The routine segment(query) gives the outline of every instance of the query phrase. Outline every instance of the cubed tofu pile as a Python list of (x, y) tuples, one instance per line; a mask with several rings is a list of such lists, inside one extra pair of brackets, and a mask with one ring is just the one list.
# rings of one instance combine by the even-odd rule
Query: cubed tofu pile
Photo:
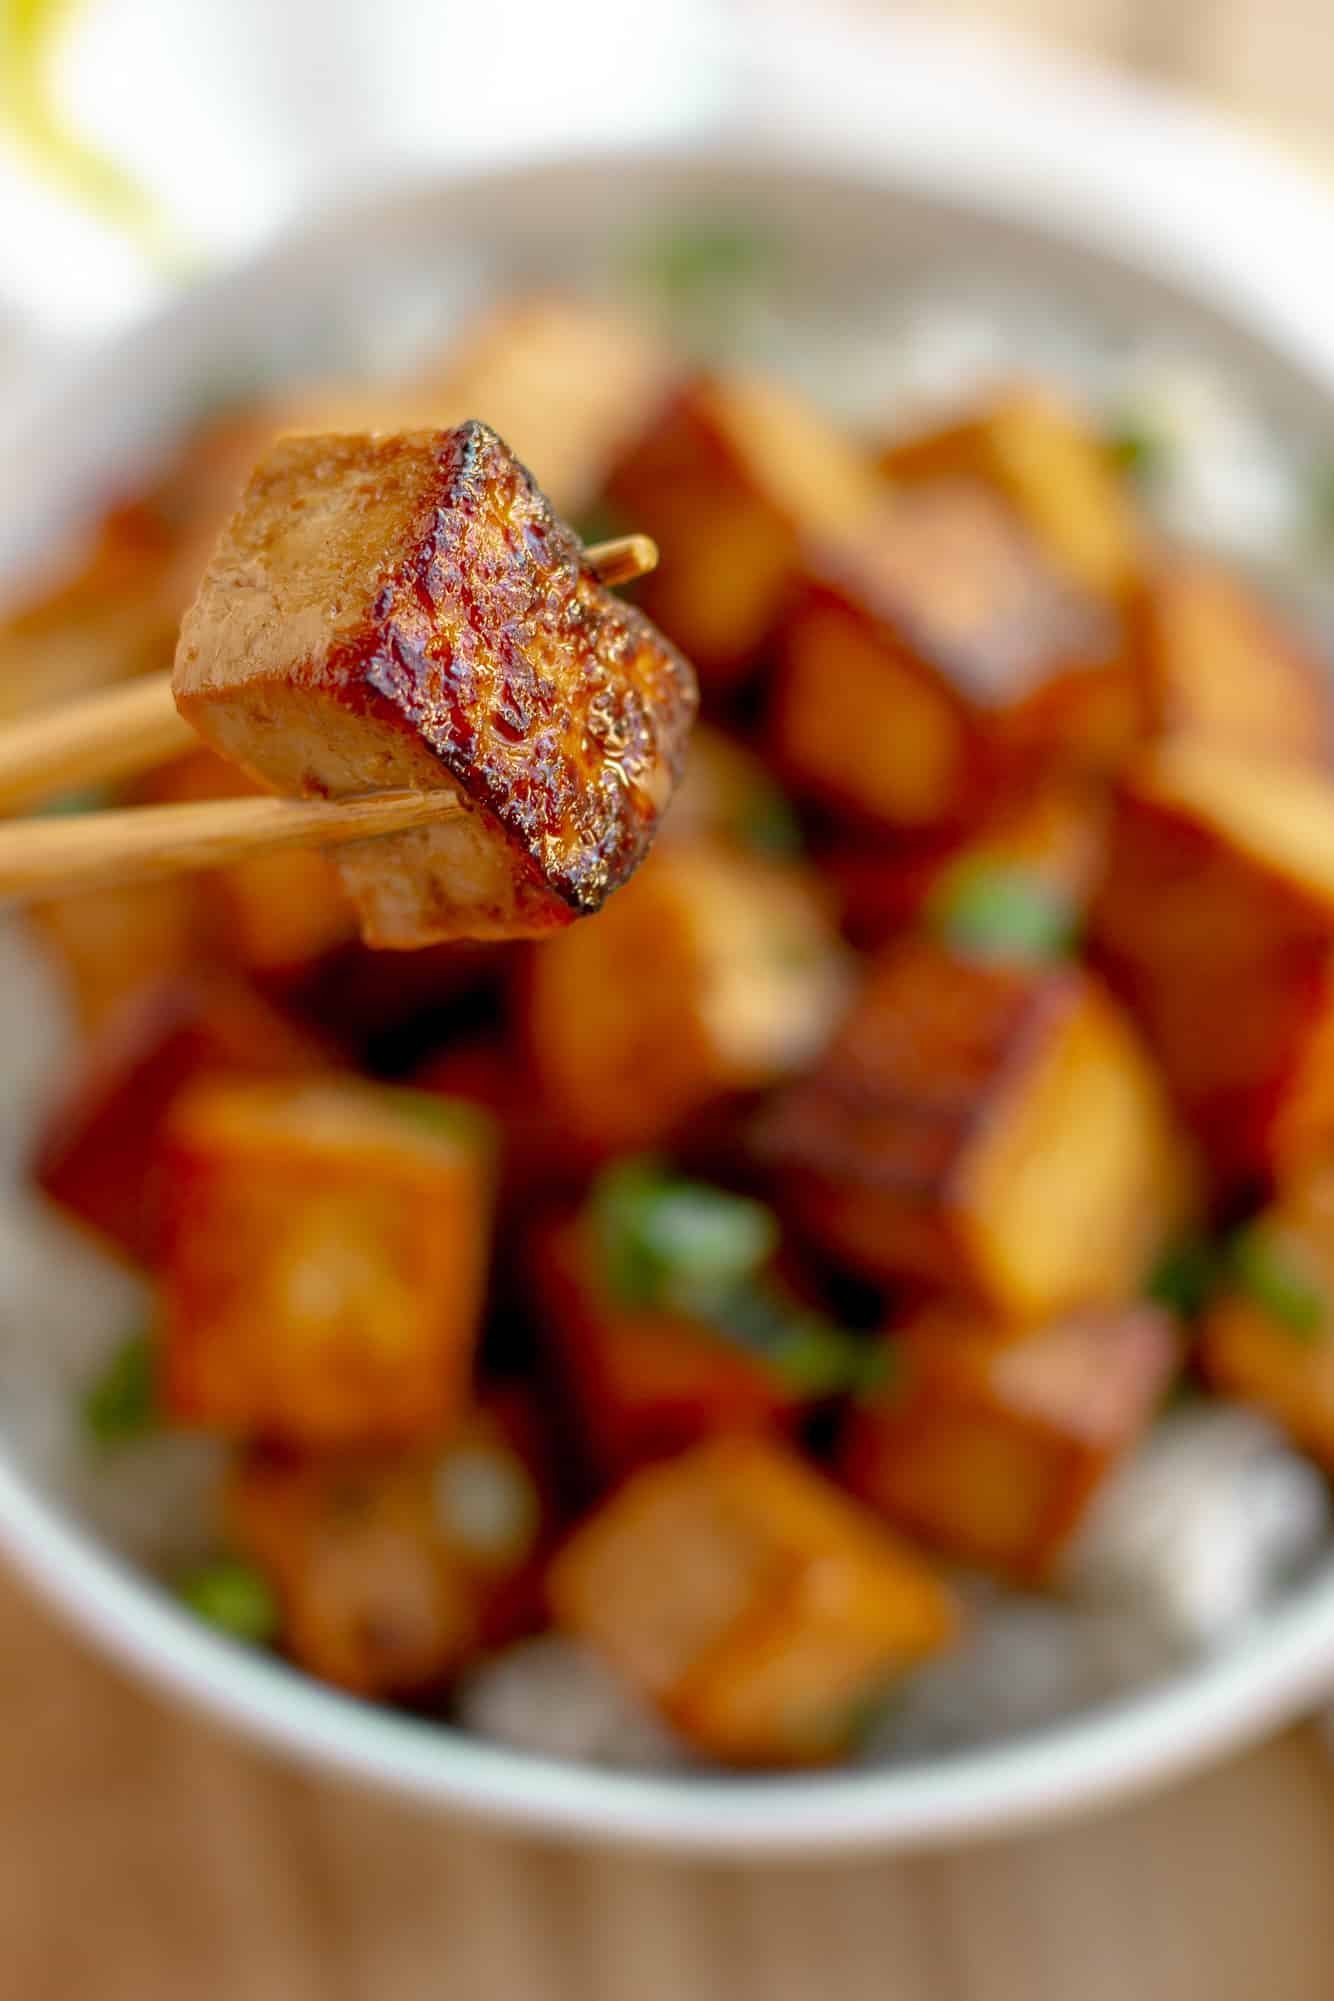
[[(333, 384), (211, 423), (148, 491), (109, 517), (84, 570), (0, 636), (0, 705), (23, 703), (14, 660), (42, 632), (58, 689), (160, 663), (160, 628), (184, 612), (177, 694), (209, 746), (136, 784), (135, 801), (422, 786), (449, 806), (431, 828), (323, 856), (291, 852), (198, 878), (45, 906), (30, 922), (64, 973), (86, 1044), (32, 1160), (37, 1186), (154, 1287), (150, 1394), (136, 1421), (214, 1434), (230, 1451), (216, 1576), (189, 1581), (189, 1602), (345, 1691), (505, 1726), (525, 1745), (659, 1741), (692, 1761), (761, 1769), (834, 1762), (963, 1636), (980, 1588), (1078, 1592), (1158, 1441), (1163, 1404), (1182, 1384), (1249, 1409), (1214, 1413), (1266, 1465), (1280, 1434), (1334, 1473), (1334, 800), (1324, 663), (1247, 578), (1158, 537), (1092, 422), (1048, 387), (1009, 382), (915, 434), (853, 433), (785, 385), (688, 362), (603, 310), (546, 296), (503, 307), (415, 378), (379, 392)], [(558, 511), (654, 536), (662, 561), (627, 602), (602, 588)], [(606, 1706), (606, 1726), (542, 1715), (546, 1692)]]

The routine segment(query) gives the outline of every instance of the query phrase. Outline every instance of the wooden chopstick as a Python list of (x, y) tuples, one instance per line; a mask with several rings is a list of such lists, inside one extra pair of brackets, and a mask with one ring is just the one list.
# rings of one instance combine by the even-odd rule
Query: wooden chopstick
[(385, 791), (336, 801), (248, 797), (179, 805), (150, 806), (0, 823), (0, 897), (29, 901), (222, 865), (290, 845), (328, 845), (389, 834), (447, 819), (464, 809), (453, 791)]
[[(0, 814), (11, 813), (55, 795), (130, 777), (196, 747), (199, 739), (177, 712), (171, 690), (170, 671), (137, 679), (20, 719), (0, 729)], [(648, 536), (634, 535), (587, 547), (585, 555), (603, 583), (614, 587), (647, 573), (657, 565), (657, 549)]]

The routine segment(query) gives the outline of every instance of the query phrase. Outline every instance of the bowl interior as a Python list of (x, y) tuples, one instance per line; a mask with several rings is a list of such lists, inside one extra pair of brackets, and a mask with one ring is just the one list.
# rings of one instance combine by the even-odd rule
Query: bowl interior
[[(865, 364), (907, 294), (996, 301), (1016, 329), (1031, 328), (1038, 363), (1078, 374), (1089, 342), (1117, 345), (1152, 335), (1202, 355), (1239, 380), (1287, 450), (1334, 435), (1334, 356), (1329, 381), (1275, 350), (1258, 328), (1185, 288), (1018, 219), (1004, 221), (923, 191), (726, 156), (572, 162), (398, 194), (305, 231), (93, 356), (12, 419), (0, 442), (6, 490), (24, 497), (0, 530), (0, 584), (22, 582), (64, 531), (114, 495), (207, 402), (265, 382), (358, 369), (388, 371), (515, 286), (607, 287), (657, 227), (686, 215), (737, 218), (778, 246), (766, 309), (706, 335), (805, 374), (815, 389), (855, 408), (876, 390)], [(1028, 1738), (919, 1765), (767, 1781), (627, 1775), (545, 1762), (342, 1699), (268, 1661), (243, 1655), (175, 1611), (135, 1567), (180, 1552), (203, 1532), (214, 1461), (210, 1448), (181, 1440), (154, 1448), (152, 1463), (90, 1461), (78, 1441), (77, 1394), (92, 1359), (143, 1305), (128, 1277), (110, 1283), (55, 1223), (17, 1192), (0, 1219), (0, 1541), (70, 1613), (149, 1674), (293, 1751), (425, 1797), (552, 1829), (709, 1847), (804, 1848), (872, 1840), (926, 1841), (1075, 1805), (1182, 1765), (1289, 1712), (1334, 1664), (1334, 1560), (1237, 1644), (1124, 1702)], [(0, 1082), (11, 1167), (67, 1056), (71, 1033), (48, 977), (13, 930), (2, 936), (4, 1025)]]

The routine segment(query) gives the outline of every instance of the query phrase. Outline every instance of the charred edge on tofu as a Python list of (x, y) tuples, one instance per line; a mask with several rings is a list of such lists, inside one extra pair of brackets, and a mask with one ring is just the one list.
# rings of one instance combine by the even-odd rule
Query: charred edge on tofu
[[(528, 471), (486, 424), (473, 420), (440, 437), (443, 496), (408, 559), (388, 572), (375, 597), (370, 632), (352, 644), (346, 666), (415, 730), (454, 779), (536, 862), (547, 887), (578, 914), (590, 914), (634, 871), (647, 851), (668, 796), (679, 780), (698, 699), (693, 669), (637, 608), (617, 598), (599, 582), (574, 532), (558, 520)], [(493, 661), (501, 697), (484, 719), (476, 712), (482, 660)], [(558, 641), (552, 665), (545, 672), (530, 651), (544, 628)], [(439, 630), (446, 605), (459, 623), (453, 644)], [(566, 736), (576, 714), (583, 725), (574, 751)]]

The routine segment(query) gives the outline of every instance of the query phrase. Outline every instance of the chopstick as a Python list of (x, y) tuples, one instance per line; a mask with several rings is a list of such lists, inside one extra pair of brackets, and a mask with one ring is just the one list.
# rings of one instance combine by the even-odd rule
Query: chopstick
[[(0, 730), (0, 813), (11, 813), (57, 794), (126, 778), (165, 762), (199, 744), (197, 736), (175, 709), (170, 671), (134, 680), (17, 720)], [(585, 548), (585, 557), (605, 585), (614, 586), (634, 580), (656, 567), (657, 549), (648, 536), (632, 535)]]
[(448, 790), (374, 793), (337, 801), (247, 797), (197, 803), (97, 811), (65, 817), (27, 819), (0, 824), (0, 897), (29, 900), (154, 879), (181, 872), (215, 867), (290, 845), (328, 845), (380, 836), (442, 821), (464, 810), (460, 797)]

